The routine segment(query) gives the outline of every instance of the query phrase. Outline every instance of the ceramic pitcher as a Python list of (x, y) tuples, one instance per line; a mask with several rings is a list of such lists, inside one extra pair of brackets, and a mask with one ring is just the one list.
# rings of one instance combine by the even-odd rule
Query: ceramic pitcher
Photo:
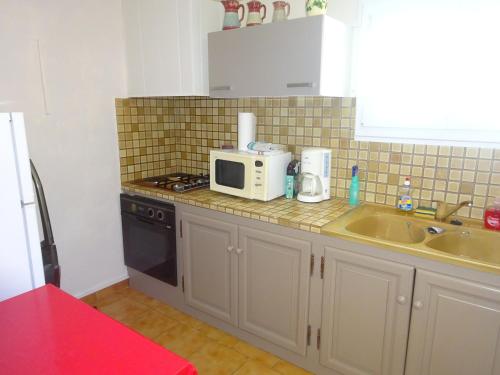
[[(244, 19), (245, 11), (244, 5), (240, 4), (238, 0), (222, 0), (221, 2), (224, 7), (225, 11), (224, 19), (223, 24), (223, 30), (227, 30), (240, 28), (242, 19)], [(242, 13), (240, 17), (239, 13), (239, 9), (242, 9)]]
[(287, 20), (288, 17), (290, 13), (290, 5), (288, 2), (284, 1), (275, 1), (273, 2), (274, 10), (273, 15), (272, 22), (279, 22)]
[(307, 16), (312, 16), (326, 14), (327, 10), (328, 2), (328, 0), (306, 0), (306, 12)]
[[(248, 7), (248, 11), (247, 26), (252, 26), (262, 24), (263, 20), (265, 19), (267, 10), (265, 5), (260, 2), (261, 1), (256, 0), (252, 0), (247, 3)], [(262, 16), (261, 15), (261, 11), (263, 8), (264, 12)]]

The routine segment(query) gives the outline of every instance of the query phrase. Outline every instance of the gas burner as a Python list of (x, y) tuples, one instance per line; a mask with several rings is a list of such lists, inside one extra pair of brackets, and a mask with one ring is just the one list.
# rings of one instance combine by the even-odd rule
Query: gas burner
[(192, 190), (209, 186), (210, 180), (209, 175), (196, 175), (184, 173), (173, 173), (165, 175), (152, 177), (137, 181), (135, 182), (141, 185), (151, 187), (156, 187), (177, 192), (186, 192)]

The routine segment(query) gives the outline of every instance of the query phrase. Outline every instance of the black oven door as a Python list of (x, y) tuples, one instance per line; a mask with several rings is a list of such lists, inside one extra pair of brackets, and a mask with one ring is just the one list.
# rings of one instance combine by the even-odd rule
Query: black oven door
[(225, 186), (238, 189), (244, 189), (245, 185), (245, 166), (242, 162), (237, 162), (220, 159), (215, 159), (215, 180), (217, 184), (221, 186)]
[(168, 226), (164, 223), (155, 222), (126, 212), (122, 212), (122, 219), (124, 247), (125, 264), (129, 267), (163, 281), (177, 287), (176, 246), (175, 228)]

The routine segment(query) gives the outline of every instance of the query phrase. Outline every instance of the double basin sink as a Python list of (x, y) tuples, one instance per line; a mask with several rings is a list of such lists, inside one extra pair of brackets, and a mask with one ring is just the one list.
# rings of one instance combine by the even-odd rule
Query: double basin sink
[[(462, 226), (458, 226), (427, 219), (419, 218), (410, 213), (400, 212), (393, 208), (384, 206), (365, 204), (349, 212), (338, 219), (322, 227), (321, 233), (356, 239), (363, 242), (377, 244), (417, 255), (417, 253), (436, 259), (447, 260), (452, 263), (464, 265), (471, 265), (484, 270), (500, 273), (500, 233), (483, 229), (478, 224), (471, 221)], [(441, 234), (430, 234), (429, 227), (437, 227), (444, 230)]]

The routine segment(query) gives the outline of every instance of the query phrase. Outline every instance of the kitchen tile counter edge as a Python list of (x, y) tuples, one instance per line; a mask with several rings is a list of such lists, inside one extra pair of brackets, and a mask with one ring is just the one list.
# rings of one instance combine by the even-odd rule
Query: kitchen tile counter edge
[(346, 199), (334, 198), (318, 203), (303, 203), (296, 200), (289, 200), (282, 197), (266, 202), (258, 201), (235, 197), (205, 189), (194, 190), (187, 193), (178, 193), (157, 188), (146, 187), (130, 182), (126, 182), (121, 184), (123, 192), (135, 193), (204, 208), (238, 216), (249, 218), (315, 233), (321, 233), (321, 227), (344, 214), (351, 209)]
[(410, 246), (402, 248), (396, 244), (382, 243), (374, 239), (369, 239), (355, 234), (346, 236), (339, 232), (324, 233), (324, 225), (331, 224), (352, 209), (346, 199), (334, 198), (318, 203), (305, 203), (295, 200), (290, 200), (283, 198), (278, 198), (268, 202), (256, 201), (235, 197), (205, 189), (195, 190), (188, 193), (177, 193), (157, 188), (150, 188), (138, 185), (131, 182), (122, 183), (123, 192), (129, 192), (213, 210), (220, 212), (271, 223), (294, 229), (298, 229), (326, 236), (341, 239), (360, 244), (364, 244), (378, 248), (434, 261), (443, 264), (447, 264), (499, 275), (500, 269), (497, 265), (488, 264), (455, 256), (447, 255), (435, 250), (424, 252)]

